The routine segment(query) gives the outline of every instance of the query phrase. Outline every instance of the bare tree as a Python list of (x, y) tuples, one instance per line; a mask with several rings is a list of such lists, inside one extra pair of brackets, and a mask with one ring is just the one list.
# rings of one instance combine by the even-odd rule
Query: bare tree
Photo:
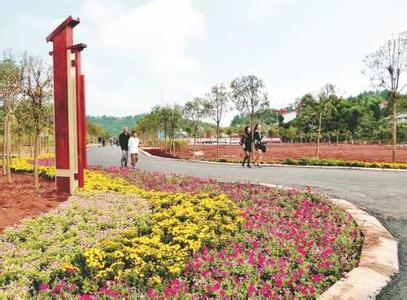
[(217, 150), (217, 159), (219, 159), (219, 145), (220, 127), (220, 123), (222, 119), (224, 113), (228, 112), (229, 96), (227, 92), (226, 87), (222, 84), (213, 87), (211, 93), (207, 95), (208, 101), (206, 104), (206, 111), (208, 116), (213, 119), (216, 123)]
[(53, 79), (51, 66), (44, 62), (40, 57), (30, 56), (25, 54), (22, 61), (23, 87), (23, 92), (30, 102), (29, 110), (34, 130), (34, 167), (33, 165), (34, 173), (34, 185), (37, 190), (39, 189), (38, 174), (38, 159), (40, 144), (40, 137), (43, 130), (49, 122), (50, 117), (49, 104), (52, 98), (52, 89)]
[(193, 100), (186, 103), (184, 107), (182, 112), (185, 118), (189, 121), (192, 126), (194, 136), (193, 151), (192, 156), (194, 159), (195, 155), (196, 142), (197, 136), (199, 123), (205, 118), (206, 114), (206, 103), (207, 103), (205, 99), (197, 97)]
[(3, 171), (4, 175), (7, 175), (7, 181), (11, 184), (11, 128), (15, 110), (18, 105), (20, 92), (21, 92), (21, 72), (20, 68), (11, 52), (5, 52), (2, 61), (0, 61), (0, 96), (3, 100), (4, 119), (3, 126)]
[(407, 85), (403, 76), (406, 70), (407, 64), (407, 31), (393, 35), (389, 40), (388, 40), (378, 49), (374, 52), (366, 56), (364, 60), (365, 68), (364, 73), (369, 76), (373, 86), (386, 89), (390, 92), (389, 103), (392, 108), (392, 116), (391, 120), (392, 132), (392, 159), (394, 163), (396, 161), (397, 139), (397, 108), (399, 95)]

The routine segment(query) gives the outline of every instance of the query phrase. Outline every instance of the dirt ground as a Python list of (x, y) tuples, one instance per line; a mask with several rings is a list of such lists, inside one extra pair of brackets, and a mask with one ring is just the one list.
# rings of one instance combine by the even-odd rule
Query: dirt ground
[(67, 194), (62, 193), (55, 191), (54, 181), (46, 180), (40, 177), (40, 189), (38, 193), (33, 186), (33, 179), (31, 174), (12, 173), (12, 177), (13, 183), (9, 184), (7, 183), (6, 178), (2, 173), (0, 176), (0, 232), (2, 232), (6, 226), (15, 224), (25, 217), (38, 215), (51, 209), (57, 206), (60, 202), (64, 201), (68, 198)]
[[(389, 145), (362, 145), (340, 144), (322, 144), (320, 150), (320, 158), (329, 159), (352, 160), (375, 162), (391, 162), (392, 156), (392, 147)], [(297, 159), (304, 157), (315, 157), (315, 144), (267, 144), (267, 151), (263, 156), (264, 161), (283, 161), (288, 158)], [(241, 146), (237, 145), (220, 145), (220, 158), (231, 160), (240, 160), (242, 156)], [(196, 145), (196, 151), (202, 151), (204, 155), (204, 159), (216, 159), (216, 145)], [(398, 146), (397, 162), (407, 162), (407, 145)], [(190, 158), (192, 154), (192, 146), (179, 153), (175, 153), (181, 158)]]

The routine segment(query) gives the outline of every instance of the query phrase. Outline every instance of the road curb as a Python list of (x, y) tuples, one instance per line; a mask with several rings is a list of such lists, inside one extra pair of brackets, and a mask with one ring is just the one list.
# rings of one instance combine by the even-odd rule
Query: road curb
[[(352, 300), (374, 299), (380, 292), (391, 280), (394, 275), (399, 272), (398, 249), (398, 242), (380, 222), (374, 217), (350, 202), (346, 200), (335, 198), (329, 198), (330, 202), (351, 214), (357, 224), (361, 229), (364, 236), (364, 241), (361, 252), (359, 266), (350, 271), (345, 278), (343, 278), (334, 284), (318, 298), (322, 300), (334, 300), (345, 299)], [(260, 183), (261, 185), (278, 188), (293, 189), (289, 187), (264, 183)]]
[[(265, 167), (270, 167), (293, 168), (298, 168), (321, 169), (338, 169), (349, 170), (370, 171), (393, 172), (407, 172), (407, 169), (400, 169), (378, 168), (369, 168), (359, 167), (337, 166), (321, 166), (299, 165), (272, 164), (267, 163), (260, 166)], [(210, 161), (187, 159), (178, 159), (162, 157), (153, 155), (142, 149), (139, 150), (146, 156), (158, 159), (185, 162), (199, 163), (203, 164), (226, 165), (232, 165), (236, 166), (240, 165), (239, 163), (221, 162)]]

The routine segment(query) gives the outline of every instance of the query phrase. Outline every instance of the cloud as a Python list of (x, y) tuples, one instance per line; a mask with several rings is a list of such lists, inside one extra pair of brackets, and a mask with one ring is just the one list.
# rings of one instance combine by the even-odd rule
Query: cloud
[(278, 11), (284, 6), (290, 5), (295, 0), (252, 0), (247, 2), (248, 4), (247, 11), (245, 16), (246, 20), (252, 22), (256, 22), (267, 21), (272, 17), (278, 14)]
[(187, 54), (187, 48), (190, 43), (204, 41), (206, 36), (204, 16), (192, 7), (192, 0), (178, 0), (174, 1), (162, 0), (151, 1), (146, 4), (129, 9), (114, 3), (110, 3), (92, 0), (94, 1), (86, 1), (83, 7), (83, 11), (89, 25), (89, 29), (92, 33), (94, 46), (112, 55), (132, 57), (142, 68), (165, 79), (173, 78), (175, 74), (188, 74), (188, 72), (199, 70), (199, 64), (192, 57)]

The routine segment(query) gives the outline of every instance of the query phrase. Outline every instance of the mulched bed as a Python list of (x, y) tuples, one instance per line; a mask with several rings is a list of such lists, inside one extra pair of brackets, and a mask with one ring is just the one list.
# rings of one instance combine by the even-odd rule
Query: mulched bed
[(8, 226), (18, 223), (23, 218), (35, 216), (48, 211), (57, 206), (68, 198), (69, 194), (58, 192), (56, 191), (54, 181), (41, 178), (39, 179), (40, 185), (40, 189), (38, 193), (33, 186), (33, 179), (32, 174), (16, 173), (12, 173), (12, 184), (7, 183), (6, 177), (2, 174), (0, 176), (0, 233)]

